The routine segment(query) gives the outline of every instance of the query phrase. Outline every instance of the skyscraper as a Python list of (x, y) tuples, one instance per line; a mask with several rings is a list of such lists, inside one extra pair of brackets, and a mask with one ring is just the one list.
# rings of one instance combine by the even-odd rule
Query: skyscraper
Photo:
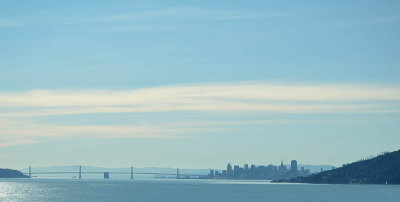
[(239, 165), (234, 165), (234, 167), (233, 174), (236, 176), (234, 177), (238, 177), (240, 174), (240, 169)]
[(227, 173), (228, 175), (232, 175), (233, 173), (232, 167), (230, 163), (227, 165)]
[(297, 161), (296, 160), (292, 160), (291, 162), (290, 173), (291, 173), (296, 176), (298, 171), (297, 165)]
[(212, 178), (214, 177), (214, 170), (211, 169), (210, 172), (209, 177)]

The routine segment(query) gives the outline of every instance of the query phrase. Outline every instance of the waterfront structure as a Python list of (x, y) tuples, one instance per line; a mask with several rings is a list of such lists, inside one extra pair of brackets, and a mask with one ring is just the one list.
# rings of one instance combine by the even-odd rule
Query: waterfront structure
[(109, 172), (104, 172), (104, 179), (109, 179)]

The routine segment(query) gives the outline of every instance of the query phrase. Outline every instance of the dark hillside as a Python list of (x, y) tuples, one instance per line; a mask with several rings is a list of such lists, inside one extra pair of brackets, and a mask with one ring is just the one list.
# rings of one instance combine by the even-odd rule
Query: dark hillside
[(349, 164), (347, 164), (342, 167), (336, 169), (323, 172), (305, 177), (295, 178), (297, 179), (291, 179), (290, 182), (313, 183), (326, 184), (349, 184), (353, 183), (364, 184), (385, 184), (386, 182), (389, 184), (400, 184), (400, 150), (388, 153), (385, 153), (374, 158), (359, 161)]
[(0, 178), (27, 178), (29, 177), (25, 175), (19, 171), (10, 169), (6, 169), (0, 168)]

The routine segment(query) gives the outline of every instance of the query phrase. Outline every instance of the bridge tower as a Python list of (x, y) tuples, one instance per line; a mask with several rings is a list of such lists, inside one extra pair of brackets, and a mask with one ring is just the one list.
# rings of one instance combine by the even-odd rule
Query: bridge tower
[(31, 166), (29, 166), (29, 178), (31, 178)]
[(176, 177), (176, 179), (179, 179), (179, 168), (177, 168)]
[(81, 179), (81, 166), (79, 166), (79, 179)]
[(133, 179), (133, 167), (131, 167), (131, 179)]

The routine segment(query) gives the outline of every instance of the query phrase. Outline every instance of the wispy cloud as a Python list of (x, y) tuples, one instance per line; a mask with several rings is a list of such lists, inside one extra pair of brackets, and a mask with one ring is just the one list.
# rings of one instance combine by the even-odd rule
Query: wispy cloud
[(400, 22), (400, 15), (396, 15), (396, 16), (383, 17), (377, 18), (370, 20), (369, 19), (369, 23), (375, 24), (382, 23), (396, 23)]
[(332, 24), (328, 24), (327, 26), (332, 27), (349, 27), (368, 26), (384, 24), (389, 24), (400, 23), (400, 15), (395, 15), (393, 16), (385, 16), (373, 18), (365, 19), (356, 19), (352, 20), (350, 19), (343, 21), (339, 21)]
[(90, 22), (119, 22), (140, 20), (147, 19), (151, 19), (160, 18), (158, 19), (172, 18), (184, 20), (191, 20), (195, 19), (200, 20), (229, 20), (250, 19), (269, 18), (280, 17), (289, 15), (289, 12), (260, 13), (256, 13), (247, 11), (236, 10), (238, 11), (215, 10), (193, 7), (177, 7), (173, 8), (167, 8), (155, 10), (135, 11), (128, 13), (113, 15), (105, 16), (89, 17), (83, 21)]
[(17, 121), (15, 122), (7, 123), (7, 125), (0, 125), (0, 134), (12, 134), (13, 137), (45, 137), (54, 138), (66, 136), (72, 137), (70, 136), (88, 137), (92, 134), (96, 134), (96, 138), (127, 138), (131, 137), (140, 138), (173, 138), (172, 134), (180, 134), (188, 131), (177, 128), (162, 126), (148, 125), (150, 126), (132, 125), (63, 125), (56, 125), (32, 122), (24, 121)]
[[(221, 20), (239, 20), (262, 19), (281, 17), (289, 15), (289, 12), (272, 12), (268, 13), (264, 12), (258, 12), (243, 10), (216, 10), (197, 7), (170, 7), (168, 8), (141, 10), (134, 10), (130, 12), (96, 16), (66, 16), (62, 15), (41, 17), (7, 18), (0, 19), (0, 28), (13, 27), (18, 27), (28, 25), (44, 25), (48, 26), (61, 25), (73, 26), (74, 25), (93, 23), (98, 25), (103, 23), (114, 23), (113, 28), (97, 28), (100, 30), (111, 31), (158, 31), (171, 29), (168, 22), (168, 26), (162, 23), (163, 20), (187, 20), (191, 21), (212, 20), (218, 21)], [(147, 22), (144, 24), (139, 23), (133, 24), (128, 22), (136, 22), (141, 21)]]
[(260, 83), (236, 83), (231, 84), (212, 84), (177, 86), (166, 86), (129, 90), (34, 90), (23, 92), (6, 92), (0, 93), (0, 147), (38, 143), (47, 140), (66, 138), (176, 138), (190, 137), (194, 133), (224, 130), (230, 130), (223, 126), (231, 125), (278, 124), (296, 124), (298, 120), (219, 121), (209, 122), (192, 120), (184, 123), (173, 122), (151, 123), (144, 125), (82, 125), (57, 125), (32, 121), (31, 117), (59, 115), (108, 113), (193, 111), (221, 113), (221, 112), (284, 113), (362, 113), (366, 112), (371, 113), (400, 112), (400, 87), (394, 86), (371, 86), (330, 84), (332, 85), (301, 85), (297, 84), (283, 85)]
[[(180, 122), (175, 121), (159, 123), (149, 123), (146, 125), (136, 125), (132, 124), (128, 125), (59, 125), (55, 124), (38, 122), (30, 120), (20, 119), (0, 119), (0, 148), (4, 147), (17, 146), (53, 141), (69, 139), (90, 139), (94, 140), (103, 139), (132, 139), (132, 138), (160, 139), (191, 138), (200, 133), (223, 133), (235, 131), (237, 129), (225, 126), (266, 125), (308, 124), (323, 123), (327, 123), (326, 121), (314, 120), (301, 120), (279, 119), (266, 120), (246, 121), (201, 121), (191, 120)], [(332, 121), (336, 123), (338, 121)]]
[(296, 121), (284, 120), (272, 120), (251, 122), (247, 121), (194, 121), (178, 122), (156, 123), (144, 125), (64, 125), (45, 123), (22, 119), (0, 119), (0, 147), (6, 147), (32, 144), (63, 139), (77, 138), (82, 139), (116, 139), (149, 138), (153, 139), (190, 138), (192, 133), (217, 132), (228, 131), (228, 129), (214, 128), (206, 128), (212, 126), (237, 125), (241, 124), (245, 125), (264, 124), (276, 124), (293, 123)]
[[(18, 119), (13, 120), (0, 120), (0, 147), (6, 147), (20, 145), (32, 144), (50, 140), (65, 139), (65, 138), (108, 139), (133, 138), (155, 138), (159, 139), (182, 138), (187, 138), (189, 133), (193, 132), (192, 128), (179, 127), (179, 125), (158, 124), (148, 125), (58, 125)], [(199, 129), (196, 129), (197, 132), (203, 130)]]
[(246, 111), (255, 111), (285, 113), (308, 113), (331, 112), (367, 112), (398, 111), (396, 107), (387, 104), (387, 101), (400, 101), (400, 87), (377, 87), (350, 85), (281, 85), (259, 84), (214, 84), (212, 85), (170, 86), (120, 91), (94, 90), (69, 91), (65, 90), (52, 91), (46, 90), (34, 90), (25, 92), (7, 93), (0, 93), (0, 109), (4, 109), (0, 113), (0, 117), (19, 117), (73, 114), (108, 113), (139, 112), (197, 111), (231, 112)]
[(4, 140), (0, 141), (0, 148), (5, 147), (21, 145), (32, 144), (39, 142), (37, 141), (36, 141), (28, 139), (19, 139), (17, 140)]
[(25, 23), (20, 22), (22, 21), (11, 19), (0, 19), (0, 28), (14, 27), (18, 27), (23, 25)]
[(49, 140), (69, 138), (107, 139), (124, 138), (180, 138), (189, 137), (194, 133), (227, 130), (226, 125), (289, 124), (299, 123), (299, 120), (220, 121), (199, 121), (193, 120), (185, 122), (150, 123), (143, 125), (57, 125), (32, 121), (28, 117), (59, 115), (109, 113), (144, 112), (199, 111), (216, 112), (247, 112), (258, 113), (262, 112), (287, 113), (337, 113), (370, 112), (374, 113), (389, 112), (399, 112), (400, 88), (396, 86), (370, 86), (333, 84), (329, 85), (283, 85), (259, 83), (238, 83), (234, 84), (214, 84), (175, 86), (167, 86), (129, 90), (35, 90), (23, 92), (16, 92), (0, 93), (0, 147), (5, 147), (37, 143)]

